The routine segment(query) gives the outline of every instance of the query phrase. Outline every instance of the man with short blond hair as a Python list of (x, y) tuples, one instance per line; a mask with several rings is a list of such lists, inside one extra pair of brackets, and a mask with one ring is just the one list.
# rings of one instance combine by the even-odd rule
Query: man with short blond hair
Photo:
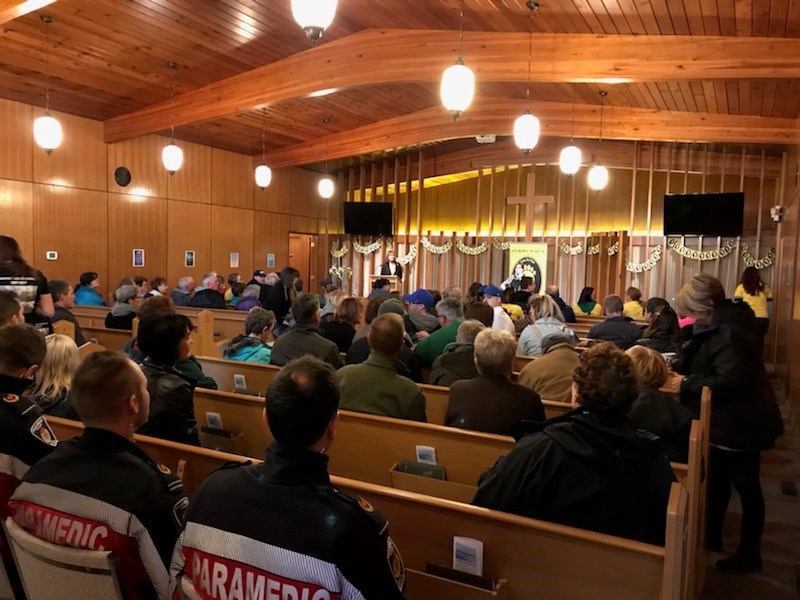
[(510, 381), (516, 352), (516, 339), (508, 332), (486, 328), (475, 337), (475, 362), (479, 376), (473, 379), (457, 381), (451, 385), (449, 406), (445, 420), (445, 425), (505, 435), (512, 435), (512, 427), (521, 420), (543, 421), (545, 417), (543, 406), (538, 395), (531, 390)]

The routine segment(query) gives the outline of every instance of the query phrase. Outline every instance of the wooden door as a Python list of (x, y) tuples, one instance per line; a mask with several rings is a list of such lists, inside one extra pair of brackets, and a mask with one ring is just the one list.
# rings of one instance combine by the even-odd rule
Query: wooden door
[(314, 293), (316, 292), (316, 282), (311, 280), (310, 257), (311, 259), (311, 235), (295, 233), (289, 233), (289, 265), (298, 270), (303, 283), (303, 291)]

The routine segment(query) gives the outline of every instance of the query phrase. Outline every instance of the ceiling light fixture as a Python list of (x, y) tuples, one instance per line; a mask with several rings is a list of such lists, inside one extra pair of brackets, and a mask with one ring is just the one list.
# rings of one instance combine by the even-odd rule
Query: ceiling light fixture
[(293, 17), (300, 26), (308, 39), (314, 44), (319, 40), (323, 33), (331, 24), (335, 16), (338, 0), (291, 0), (291, 8)]
[[(326, 175), (318, 182), (318, 194), (324, 199), (330, 199), (334, 194), (335, 188), (333, 180), (329, 177), (328, 170), (328, 164), (327, 160), (328, 152), (328, 135), (326, 130), (324, 145), (325, 143), (325, 171)], [(325, 117), (322, 122), (327, 126), (331, 118)]]
[(576, 174), (580, 168), (582, 160), (582, 151), (573, 143), (574, 133), (575, 111), (575, 97), (576, 93), (574, 84), (573, 83), (572, 113), (571, 129), (570, 140), (570, 144), (561, 150), (559, 161), (560, 170), (566, 175), (571, 176)]
[[(609, 171), (598, 159), (595, 164), (590, 170), (588, 174), (588, 184), (591, 189), (596, 190), (602, 190), (607, 186), (609, 179)], [(602, 142), (604, 106), (604, 99), (608, 93), (604, 91), (600, 91), (599, 93), (601, 100), (600, 127), (599, 146)]]
[(455, 121), (470, 105), (474, 96), (475, 88), (475, 77), (473, 71), (464, 64), (462, 56), (463, 38), (464, 2), (461, 0), (460, 5), (459, 44), (458, 57), (453, 65), (446, 69), (443, 74), (440, 87), (440, 96), (443, 104)]
[(262, 117), (262, 163), (255, 168), (255, 179), (257, 186), (263, 190), (270, 185), (272, 177), (272, 172), (270, 168), (266, 163), (266, 108), (263, 108)]
[(170, 143), (162, 149), (162, 163), (166, 170), (172, 175), (181, 168), (183, 161), (183, 150), (175, 144), (174, 137), (174, 104), (175, 86), (174, 81), (175, 73), (178, 68), (178, 63), (171, 61), (166, 64), (171, 70), (171, 96), (170, 119), (172, 124), (170, 128)]
[(513, 133), (515, 143), (523, 152), (526, 156), (529, 155), (538, 142), (540, 134), (540, 120), (530, 112), (530, 98), (532, 55), (533, 21), (534, 12), (539, 8), (539, 3), (529, 0), (526, 4), (530, 11), (529, 41), (528, 64), (528, 71), (526, 95), (526, 109), (524, 113), (516, 119), (514, 124)]
[(33, 132), (36, 143), (49, 154), (60, 145), (63, 139), (63, 133), (61, 125), (59, 121), (50, 115), (49, 109), (50, 95), (50, 24), (54, 21), (51, 15), (42, 15), (41, 19), (46, 25), (46, 103), (44, 115), (37, 118), (34, 122)]

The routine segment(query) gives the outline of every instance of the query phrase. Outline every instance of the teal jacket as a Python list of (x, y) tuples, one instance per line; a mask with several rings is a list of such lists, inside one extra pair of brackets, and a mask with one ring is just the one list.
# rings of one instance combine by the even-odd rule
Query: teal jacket
[(237, 361), (270, 364), (271, 348), (258, 339), (251, 337), (238, 336), (229, 343), (222, 346), (222, 354), (224, 359)]
[(75, 292), (75, 297), (74, 304), (84, 306), (107, 306), (100, 294), (94, 289), (89, 286), (80, 286)]

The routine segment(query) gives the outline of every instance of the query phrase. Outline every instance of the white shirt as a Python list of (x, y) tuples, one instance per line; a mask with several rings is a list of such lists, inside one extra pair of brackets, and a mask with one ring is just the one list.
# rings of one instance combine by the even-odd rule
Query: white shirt
[(509, 332), (513, 335), (515, 335), (516, 331), (514, 324), (511, 318), (501, 306), (493, 307), (494, 316), (493, 318), (492, 329), (500, 331), (504, 330)]

